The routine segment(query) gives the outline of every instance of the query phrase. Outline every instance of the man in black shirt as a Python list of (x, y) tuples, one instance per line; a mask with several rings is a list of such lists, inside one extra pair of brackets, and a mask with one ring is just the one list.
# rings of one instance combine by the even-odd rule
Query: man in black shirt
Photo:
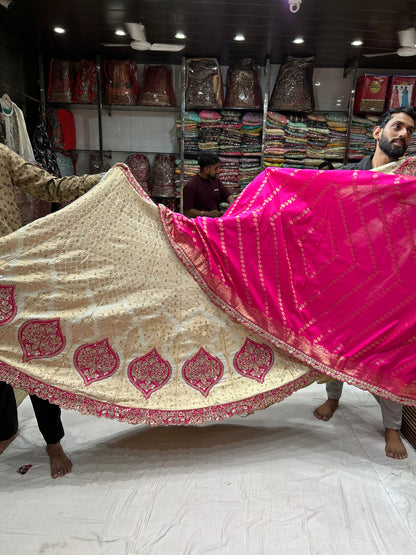
[(229, 203), (233, 202), (234, 198), (229, 190), (225, 187), (217, 176), (219, 165), (219, 159), (214, 153), (202, 153), (198, 160), (200, 171), (188, 181), (183, 190), (183, 206), (184, 214), (190, 218), (194, 218), (202, 216), (214, 218), (220, 216), (220, 203), (225, 201)]

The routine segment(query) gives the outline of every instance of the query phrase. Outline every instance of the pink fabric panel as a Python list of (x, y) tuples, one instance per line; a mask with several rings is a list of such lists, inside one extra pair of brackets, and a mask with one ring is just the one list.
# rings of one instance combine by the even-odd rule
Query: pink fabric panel
[(166, 231), (173, 247), (188, 269), (213, 300), (243, 324), (257, 326), (259, 331), (299, 357), (312, 357), (316, 367), (332, 376), (364, 387), (369, 384), (400, 397), (416, 400), (416, 293), (414, 285), (416, 270), (415, 224), (416, 220), (416, 178), (361, 171), (319, 171), (269, 168), (257, 177), (243, 192), (223, 217), (218, 219), (198, 218), (194, 220), (160, 209)]

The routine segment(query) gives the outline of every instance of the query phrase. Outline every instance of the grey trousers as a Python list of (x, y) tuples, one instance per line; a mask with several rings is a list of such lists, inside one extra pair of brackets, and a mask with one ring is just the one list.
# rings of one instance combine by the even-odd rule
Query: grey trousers
[[(384, 428), (387, 428), (396, 430), (400, 430), (402, 422), (402, 405), (387, 399), (380, 398), (380, 404)], [(326, 388), (328, 399), (340, 399), (342, 392), (343, 382), (335, 380), (326, 383)]]

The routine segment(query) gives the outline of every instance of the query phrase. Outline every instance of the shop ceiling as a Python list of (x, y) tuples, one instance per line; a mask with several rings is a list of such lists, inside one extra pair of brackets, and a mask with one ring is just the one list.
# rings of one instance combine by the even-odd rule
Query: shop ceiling
[[(180, 63), (182, 57), (217, 57), (224, 66), (241, 57), (253, 57), (256, 63), (263, 65), (267, 56), (273, 64), (281, 64), (287, 55), (300, 56), (315, 56), (315, 64), (320, 67), (347, 67), (356, 59), (360, 67), (381, 68), (416, 71), (416, 56), (404, 58), (396, 54), (367, 59), (364, 54), (383, 54), (399, 48), (398, 31), (416, 25), (416, 0), (302, 0), (298, 13), (291, 13), (288, 0), (74, 0), (70, 2), (53, 0), (35, 1), (14, 0), (14, 6), (9, 9), (0, 6), (0, 37), (2, 41), (12, 41), (15, 49), (22, 45), (45, 55), (73, 59), (90, 58), (100, 54), (103, 58), (131, 58), (143, 64)], [(114, 35), (116, 28), (122, 28), (125, 22), (139, 22), (145, 25), (147, 40), (152, 43), (185, 43), (185, 49), (178, 53), (141, 52), (130, 49), (128, 36), (120, 37)], [(61, 36), (53, 32), (55, 26), (62, 26), (67, 32)], [(187, 35), (184, 41), (174, 38), (177, 30)], [(117, 43), (126, 45), (118, 47), (104, 47), (101, 43)], [(233, 38), (239, 33), (244, 35), (246, 41), (236, 42)], [(358, 39), (364, 42), (362, 47), (351, 46), (351, 42)], [(304, 38), (304, 44), (293, 44), (293, 40), (298, 37)]]

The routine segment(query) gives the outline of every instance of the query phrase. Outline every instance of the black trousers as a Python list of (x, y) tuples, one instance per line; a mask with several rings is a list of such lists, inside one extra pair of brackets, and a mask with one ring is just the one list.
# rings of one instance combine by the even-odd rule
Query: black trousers
[[(34, 395), (30, 395), (30, 397), (38, 425), (39, 429), (47, 444), (54, 444), (61, 440), (64, 435), (64, 432), (61, 420), (61, 410), (59, 406), (49, 403), (49, 401), (42, 399)], [(16, 401), (13, 389), (10, 385), (4, 382), (0, 382), (0, 440), (6, 440), (13, 436), (18, 430), (18, 419)]]

